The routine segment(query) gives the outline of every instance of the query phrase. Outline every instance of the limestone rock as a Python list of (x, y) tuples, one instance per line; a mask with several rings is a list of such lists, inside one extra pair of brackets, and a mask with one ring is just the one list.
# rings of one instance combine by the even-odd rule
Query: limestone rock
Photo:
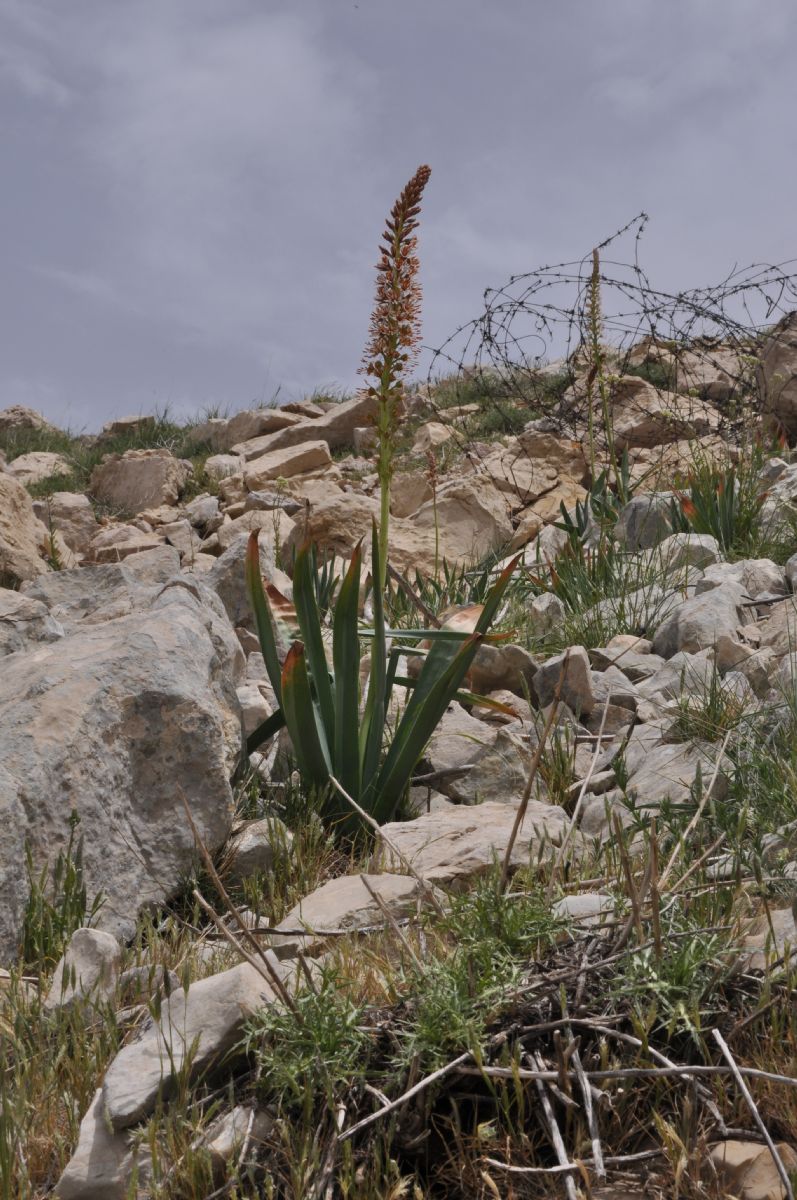
[(421, 471), (396, 472), (391, 482), (390, 503), (390, 510), (392, 515), (400, 518), (411, 516), (425, 502), (432, 499), (433, 494), (431, 486), (425, 473)]
[(27, 648), (32, 643), (54, 641), (64, 636), (63, 627), (53, 618), (45, 605), (38, 601), (12, 590), (0, 589), (0, 656), (16, 653)]
[[(194, 856), (194, 841), (175, 784), (179, 781), (204, 842), (213, 850), (226, 840), (232, 820), (231, 775), (240, 754), (240, 719), (234, 688), (243, 673), (243, 656), (217, 598), (195, 581), (182, 578), (158, 589), (117, 583), (117, 592), (106, 597), (110, 608), (128, 606), (128, 614), (90, 624), (80, 620), (66, 637), (5, 658), (0, 676), (0, 758), (4, 772), (0, 793), (0, 950), (2, 958), (14, 957), (28, 890), (24, 845), (29, 842), (36, 872), (66, 844), (71, 810), (79, 813), (84, 841), (84, 873), (90, 899), (102, 890), (107, 898), (99, 917), (100, 926), (116, 934), (130, 935), (140, 906), (161, 901), (172, 894)], [(85, 569), (55, 574), (74, 577), (60, 585), (65, 593), (83, 575), (83, 590), (91, 588), (91, 573)]]
[(239, 686), (236, 693), (241, 710), (244, 733), (247, 737), (271, 715), (271, 709), (257, 684), (250, 682)]
[(748, 599), (748, 595), (738, 583), (727, 582), (707, 593), (693, 596), (677, 606), (671, 614), (658, 625), (653, 640), (653, 651), (667, 659), (680, 650), (692, 653), (713, 646), (722, 633), (734, 638), (738, 627), (746, 622), (746, 611), (742, 606)]
[(69, 475), (72, 470), (72, 464), (62, 455), (57, 453), (40, 451), (21, 455), (12, 460), (6, 470), (21, 483), (27, 486), (39, 483), (54, 476)]
[(487, 744), (493, 744), (495, 740), (495, 733), (486, 727), (484, 723), (468, 713), (461, 705), (455, 702), (449, 706), (432, 736), (423, 757), (428, 761), (431, 771), (436, 772), (456, 769), (474, 761)]
[(166, 449), (130, 450), (120, 455), (107, 456), (91, 475), (90, 490), (96, 499), (114, 509), (130, 513), (137, 513), (149, 508), (176, 502), (192, 470), (190, 463), (177, 459)]
[(741, 379), (746, 373), (746, 366), (739, 350), (732, 346), (723, 345), (709, 338), (696, 338), (688, 348), (680, 349), (674, 357), (675, 371), (675, 385), (678, 391), (693, 393), (716, 404), (722, 404), (731, 398)]
[(56, 1185), (54, 1194), (60, 1200), (128, 1200), (130, 1183), (134, 1170), (138, 1176), (139, 1184), (146, 1185), (151, 1173), (151, 1158), (145, 1145), (134, 1151), (130, 1134), (110, 1132), (106, 1123), (101, 1088), (96, 1091), (91, 1105), (81, 1123), (77, 1147)]
[(193, 527), (206, 533), (213, 532), (222, 521), (218, 497), (209, 495), (201, 495), (189, 502), (185, 507), (185, 514)]
[(327, 467), (332, 461), (327, 442), (323, 440), (305, 441), (297, 446), (274, 450), (248, 462), (244, 471), (245, 486), (250, 490), (258, 490), (270, 482), (280, 478), (287, 478)]
[(79, 569), (51, 573), (23, 586), (25, 597), (43, 603), (67, 633), (139, 611), (149, 606), (179, 569), (179, 556), (173, 548), (164, 545), (117, 564), (89, 565)]
[(224, 453), (210, 456), (205, 460), (204, 469), (210, 478), (217, 481), (236, 476), (242, 476), (244, 461), (240, 455)]
[(720, 562), (720, 548), (715, 538), (711, 535), (680, 532), (665, 538), (655, 550), (655, 559), (670, 576), (682, 572), (684, 568), (694, 568), (705, 571)]
[[(652, 725), (637, 725), (632, 732), (625, 751), (628, 776), (627, 793), (634, 798), (638, 808), (655, 813), (665, 798), (676, 804), (688, 802), (699, 771), (702, 775), (703, 785), (707, 789), (713, 776), (720, 747), (697, 742), (665, 743), (660, 740), (660, 731)], [(717, 773), (711, 795), (720, 802), (727, 795), (729, 763), (724, 763)]]
[[(742, 1200), (781, 1200), (785, 1194), (777, 1166), (768, 1147), (757, 1142), (730, 1139), (720, 1143), (711, 1150), (710, 1158), (724, 1186), (731, 1188), (734, 1196)], [(776, 1144), (777, 1152), (787, 1171), (792, 1177), (797, 1171), (797, 1154), (791, 1146), (782, 1142)]]
[[(215, 591), (221, 600), (233, 626), (248, 625), (254, 621), (246, 591), (245, 576), (245, 560), (248, 535), (242, 531), (229, 545), (204, 577), (206, 584)], [(269, 580), (274, 579), (275, 565), (273, 548), (267, 539), (261, 536), (259, 542), (261, 572)]]
[(98, 563), (113, 563), (120, 562), (130, 556), (157, 548), (162, 544), (162, 539), (153, 532), (143, 532), (135, 526), (127, 524), (102, 526), (88, 544), (86, 557), (91, 561)]
[(34, 512), (47, 528), (58, 532), (72, 551), (81, 556), (87, 554), (90, 542), (100, 529), (91, 502), (88, 497), (80, 493), (56, 492), (45, 500), (34, 501)]
[(0, 411), (0, 433), (7, 433), (18, 430), (33, 430), (40, 431), (54, 428), (41, 414), (30, 408), (22, 405), (14, 405)]
[[(423, 562), (427, 569), (433, 569), (434, 530), (436, 521), (440, 536), (440, 556), (450, 564), (457, 562), (475, 562), (510, 542), (512, 531), (505, 500), (498, 489), (489, 481), (480, 479), (474, 482), (463, 480), (444, 485), (438, 492), (436, 507), (432, 501), (427, 501), (407, 521), (412, 532), (425, 531), (427, 536), (424, 543), (432, 549), (431, 557), (426, 551)], [(407, 557), (412, 558), (411, 536), (404, 539)], [(396, 540), (400, 552), (402, 544), (400, 535)]]
[[(458, 806), (444, 812), (433, 812), (410, 821), (387, 824), (384, 829), (389, 840), (425, 880), (442, 884), (462, 884), (491, 869), (496, 859), (501, 860), (506, 852), (516, 815), (515, 806), (498, 802), (486, 802), (476, 806)], [(531, 801), (512, 851), (511, 864), (516, 868), (547, 854), (563, 835), (567, 822), (566, 814), (558, 807)], [(402, 869), (390, 851), (383, 851), (387, 862), (394, 869)]]
[(27, 491), (21, 483), (8, 474), (0, 473), (0, 587), (12, 587), (50, 570), (45, 560), (48, 548), (48, 530), (35, 516), (31, 499)]
[[(192, 1047), (191, 1070), (192, 1077), (202, 1073), (236, 1046), (245, 1022), (265, 1005), (273, 1003), (276, 997), (273, 988), (250, 963), (243, 963), (230, 969), (191, 984), (189, 990), (179, 989), (164, 1002), (158, 1022), (150, 1017), (135, 1039), (120, 1050), (108, 1068), (102, 1088), (102, 1099), (109, 1122), (117, 1132), (136, 1123), (152, 1112), (159, 1096), (167, 1096)], [(288, 978), (289, 970), (271, 954), (271, 966), (282, 981)]]
[(232, 840), (225, 861), (225, 866), (233, 878), (240, 880), (259, 872), (269, 871), (273, 868), (275, 844), (282, 848), (289, 847), (292, 842), (292, 834), (278, 818), (271, 817), (247, 822), (237, 830)]
[[(273, 943), (278, 952), (284, 955), (288, 949), (313, 949), (323, 943), (325, 930), (356, 929), (374, 925), (383, 925), (385, 921), (383, 911), (366, 886), (376, 893), (393, 916), (403, 916), (416, 912), (423, 901), (422, 891), (416, 879), (408, 875), (381, 873), (364, 875), (365, 883), (359, 874), (340, 876), (326, 882), (297, 904), (286, 916), (277, 928), (286, 932), (273, 936)], [(297, 935), (295, 931), (307, 928), (306, 936)]]
[(432, 421), (421, 425), (417, 431), (411, 451), (412, 455), (421, 455), (434, 450), (443, 445), (452, 438), (453, 434), (452, 430), (444, 424), (436, 421)]
[[(463, 776), (447, 781), (443, 780), (438, 785), (440, 791), (466, 805), (478, 806), (487, 801), (515, 807), (519, 804), (527, 782), (533, 748), (537, 743), (536, 731), (530, 726), (524, 727), (519, 720), (492, 731), (490, 739), (482, 739), (482, 745), (474, 747), (473, 768)], [(545, 788), (542, 779), (538, 777), (533, 798), (537, 800), (546, 798)]]
[(274, 1120), (265, 1110), (255, 1110), (243, 1105), (237, 1105), (233, 1110), (218, 1117), (209, 1127), (199, 1142), (199, 1146), (210, 1154), (215, 1171), (220, 1172), (234, 1158), (239, 1154), (248, 1134), (251, 1150), (256, 1153), (259, 1146), (274, 1128)]
[(708, 434), (716, 430), (719, 423), (718, 414), (707, 403), (675, 393), (662, 393), (650, 383), (636, 376), (623, 376), (612, 386), (612, 402), (615, 442), (619, 450), (636, 446), (651, 447), (685, 438), (692, 438)]
[(156, 422), (155, 416), (150, 414), (134, 414), (113, 419), (103, 425), (98, 440), (102, 442), (121, 437), (130, 438), (143, 435), (154, 430)]
[(797, 312), (789, 312), (778, 324), (765, 343), (760, 356), (758, 374), (758, 384), (763, 396), (763, 407), (772, 425), (784, 428), (792, 445), (797, 437)]
[(242, 411), (227, 419), (210, 419), (194, 427), (191, 431), (189, 439), (192, 445), (208, 444), (215, 452), (227, 452), (235, 444), (266, 435), (299, 423), (302, 419), (299, 415), (288, 412), (281, 408), (260, 408)]
[(112, 935), (99, 929), (81, 928), (73, 933), (54, 973), (50, 987), (44, 1001), (45, 1010), (51, 1011), (70, 1007), (80, 1000), (101, 1003), (113, 997), (119, 973), (121, 957), (120, 945)]
[(576, 714), (590, 715), (595, 705), (595, 698), (589, 658), (586, 649), (580, 646), (570, 647), (568, 654), (557, 655), (545, 661), (534, 676), (533, 688), (540, 707), (547, 707), (553, 700), (561, 676), (562, 680), (560, 698)]
[(658, 545), (671, 534), (671, 507), (673, 496), (668, 492), (653, 492), (633, 497), (623, 508), (615, 530), (616, 539), (630, 550), (646, 549)]
[(377, 401), (367, 394), (361, 394), (350, 400), (334, 404), (321, 417), (311, 420), (303, 420), (299, 423), (267, 435), (247, 440), (233, 446), (231, 450), (248, 461), (270, 452), (298, 445), (307, 441), (325, 440), (330, 449), (353, 444), (353, 432), (355, 428), (370, 424), (376, 415)]
[(702, 579), (696, 584), (696, 594), (701, 594), (712, 590), (727, 582), (737, 583), (752, 599), (765, 594), (770, 596), (787, 594), (785, 569), (768, 559), (746, 559), (733, 563), (717, 563), (704, 571)]

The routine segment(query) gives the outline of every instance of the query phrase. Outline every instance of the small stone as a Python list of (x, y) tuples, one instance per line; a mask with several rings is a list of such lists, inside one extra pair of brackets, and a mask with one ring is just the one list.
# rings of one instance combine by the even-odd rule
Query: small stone
[(290, 848), (294, 836), (278, 818), (270, 817), (247, 822), (235, 832), (230, 844), (227, 870), (234, 879), (240, 880), (260, 872), (268, 872), (273, 869), (275, 845), (283, 849)]
[(121, 951), (118, 941), (110, 934), (93, 928), (80, 928), (73, 933), (66, 950), (56, 968), (44, 1005), (47, 1011), (69, 1008), (78, 1001), (88, 1001), (98, 1004), (111, 998), (115, 992), (121, 959)]
[(574, 713), (588, 715), (596, 705), (589, 659), (586, 649), (582, 646), (574, 646), (565, 654), (556, 655), (542, 664), (534, 677), (533, 687), (539, 706), (543, 708), (552, 703), (561, 677), (560, 697)]
[(248, 1134), (251, 1151), (255, 1154), (274, 1128), (274, 1120), (265, 1110), (253, 1110), (247, 1106), (238, 1105), (230, 1112), (218, 1117), (208, 1128), (195, 1147), (209, 1151), (215, 1172), (221, 1171), (233, 1158), (237, 1157)]

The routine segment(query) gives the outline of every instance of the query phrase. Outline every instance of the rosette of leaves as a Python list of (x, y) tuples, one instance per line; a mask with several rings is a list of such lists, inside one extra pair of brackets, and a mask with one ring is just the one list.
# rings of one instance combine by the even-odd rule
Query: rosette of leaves
[[(372, 588), (373, 623), (366, 627), (360, 621), (359, 606), (363, 561), (362, 545), (357, 546), (337, 594), (332, 613), (332, 665), (328, 663), (314, 573), (312, 546), (306, 544), (295, 557), (293, 607), (298, 634), (281, 665), (274, 628), (285, 621), (279, 610), (279, 594), (263, 583), (259, 565), (258, 532), (250, 534), (246, 567), (247, 585), (266, 668), (280, 708), (247, 739), (248, 752), (286, 725), (303, 785), (317, 797), (320, 815), (340, 832), (350, 834), (361, 828), (361, 819), (341, 793), (341, 788), (380, 825), (392, 819), (407, 791), (414, 770), (448, 705), (458, 694), (480, 645), (486, 640), (517, 560), (513, 559), (489, 590), (472, 634), (426, 629), (394, 631), (386, 627), (382, 592), (377, 581)], [(417, 679), (397, 676), (400, 656), (419, 653), (418, 646), (405, 643), (422, 638), (428, 645)], [(394, 728), (387, 723), (392, 694), (395, 687), (411, 688), (409, 698)], [(380, 543), (375, 527), (372, 534), (371, 580), (381, 579)], [(362, 640), (371, 645), (367, 688), (362, 695), (360, 664)]]

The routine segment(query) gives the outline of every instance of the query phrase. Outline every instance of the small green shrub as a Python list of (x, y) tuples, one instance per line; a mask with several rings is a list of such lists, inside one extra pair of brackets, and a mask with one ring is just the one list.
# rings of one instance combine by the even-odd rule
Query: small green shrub
[(275, 1005), (265, 1007), (249, 1022), (244, 1043), (247, 1052), (255, 1056), (260, 1069), (258, 1089), (268, 1104), (276, 1100), (279, 1110), (302, 1109), (307, 1102), (308, 1085), (312, 1090), (312, 1108), (331, 1106), (342, 1093), (350, 1090), (363, 1075), (367, 1066), (369, 1034), (362, 1026), (363, 1007), (351, 999), (345, 987), (334, 971), (325, 969), (314, 989), (303, 990), (295, 999), (295, 1013)]

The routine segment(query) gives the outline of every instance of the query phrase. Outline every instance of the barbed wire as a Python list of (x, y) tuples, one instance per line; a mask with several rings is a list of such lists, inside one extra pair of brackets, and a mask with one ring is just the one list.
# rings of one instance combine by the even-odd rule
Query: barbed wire
[[(612, 375), (638, 374), (664, 391), (676, 391), (697, 399), (709, 398), (725, 419), (722, 432), (726, 437), (734, 425), (738, 428), (741, 409), (755, 404), (757, 384), (753, 361), (763, 333), (797, 305), (797, 259), (774, 265), (756, 263), (741, 269), (735, 266), (717, 283), (673, 293), (653, 286), (640, 260), (640, 244), (649, 218), (642, 212), (598, 245), (602, 346)], [(593, 259), (592, 251), (577, 260), (554, 264), (511, 277), (502, 286), (485, 290), (482, 314), (462, 325), (433, 353), (426, 386), (433, 407), (441, 403), (440, 382), (446, 381), (445, 407), (474, 400), (495, 410), (498, 426), (504, 417), (507, 432), (515, 432), (519, 419), (543, 416), (572, 433), (584, 422), (586, 393), (575, 386), (585, 373), (589, 339)], [(631, 238), (634, 246), (629, 260), (615, 257), (615, 247)], [(467, 425), (455, 419), (452, 427), (462, 438)], [(716, 386), (719, 372), (723, 386)]]

